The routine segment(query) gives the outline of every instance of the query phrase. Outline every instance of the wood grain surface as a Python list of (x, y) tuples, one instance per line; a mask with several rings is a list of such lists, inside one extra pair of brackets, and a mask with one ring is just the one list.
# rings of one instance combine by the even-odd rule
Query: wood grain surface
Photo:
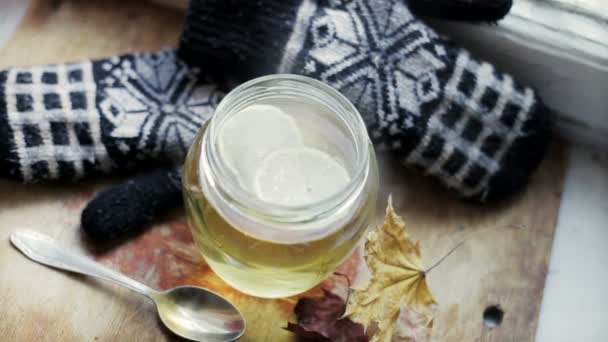
[[(249, 328), (242, 341), (293, 341), (293, 336), (282, 329), (293, 318), (292, 310), (297, 298), (267, 300), (250, 297), (232, 290), (209, 270), (195, 249), (181, 210), (165, 217), (145, 233), (118, 246), (90, 246), (79, 232), (79, 214), (86, 202), (100, 189), (118, 180), (114, 179), (90, 183), (25, 186), (8, 181), (0, 182), (0, 341), (155, 341), (176, 340), (174, 336), (162, 327), (151, 303), (127, 290), (91, 279), (55, 271), (27, 260), (8, 244), (8, 235), (16, 228), (25, 227), (43, 232), (69, 246), (154, 287), (166, 288), (185, 283), (207, 286), (228, 296), (245, 313)], [(560, 201), (565, 165), (564, 146), (555, 146), (526, 191), (512, 200), (499, 205), (482, 207), (466, 204), (454, 198), (431, 180), (406, 171), (392, 159), (380, 154), (381, 188), (379, 219), (390, 193), (397, 212), (404, 216), (412, 236), (421, 241), (423, 259), (428, 266), (440, 258), (453, 246), (464, 239), (465, 243), (427, 276), (438, 303), (433, 339), (439, 341), (531, 341), (534, 337)], [(183, 14), (140, 1), (58, 1), (34, 0), (20, 27), (0, 53), (0, 67), (69, 61), (135, 51), (144, 51), (175, 46), (182, 24)], [(483, 311), (493, 304), (505, 311), (502, 324), (494, 328), (485, 327), (482, 320)], [(353, 276), (357, 274), (359, 258), (354, 255), (340, 270)], [(317, 288), (307, 294), (319, 293)]]

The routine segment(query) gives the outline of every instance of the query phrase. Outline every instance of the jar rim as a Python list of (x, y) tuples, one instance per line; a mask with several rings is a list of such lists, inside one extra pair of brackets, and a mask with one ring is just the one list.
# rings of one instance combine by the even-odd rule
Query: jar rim
[[(211, 182), (225, 200), (236, 206), (243, 211), (263, 219), (277, 222), (292, 223), (308, 222), (327, 215), (357, 199), (359, 194), (364, 187), (369, 173), (370, 149), (370, 142), (364, 121), (355, 106), (342, 94), (334, 88), (320, 81), (305, 76), (290, 74), (274, 74), (256, 78), (242, 84), (231, 91), (220, 101), (213, 116), (210, 121), (208, 133), (204, 140), (203, 150), (208, 159)], [(327, 198), (304, 205), (285, 205), (264, 201), (254, 196), (237, 182), (223, 182), (215, 181), (230, 173), (228, 165), (220, 156), (217, 146), (219, 127), (230, 115), (235, 114), (243, 108), (238, 108), (238, 99), (249, 95), (257, 89), (270, 89), (274, 91), (285, 91), (290, 87), (297, 91), (300, 96), (317, 96), (326, 104), (331, 105), (332, 113), (339, 115), (348, 128), (355, 144), (356, 162), (350, 181), (341, 189)], [(276, 83), (269, 86), (272, 81)]]

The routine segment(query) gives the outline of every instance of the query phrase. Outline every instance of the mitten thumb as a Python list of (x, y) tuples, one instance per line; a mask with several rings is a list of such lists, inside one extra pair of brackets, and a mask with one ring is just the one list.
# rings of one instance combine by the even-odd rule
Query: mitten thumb
[(182, 204), (181, 189), (181, 167), (171, 169), (162, 169), (141, 174), (130, 179), (124, 183), (110, 188), (101, 192), (86, 206), (81, 216), (81, 226), (87, 236), (96, 241), (108, 241), (118, 239), (141, 230), (148, 225), (159, 215)]

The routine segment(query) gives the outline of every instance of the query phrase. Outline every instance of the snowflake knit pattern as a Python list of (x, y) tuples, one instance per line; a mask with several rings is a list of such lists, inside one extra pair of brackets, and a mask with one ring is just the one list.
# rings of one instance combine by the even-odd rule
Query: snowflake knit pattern
[(474, 59), (466, 50), (455, 47), (414, 16), (404, 0), (354, 0), (350, 1), (330, 0), (326, 1), (302, 0), (244, 2), (232, 0), (194, 0), (191, 4), (178, 54), (189, 63), (211, 66), (216, 73), (236, 75), (241, 79), (272, 73), (296, 73), (316, 78), (338, 89), (356, 105), (368, 126), (370, 136), (378, 148), (390, 149), (404, 162), (440, 179), (445, 185), (459, 192), (461, 196), (484, 201), (503, 197), (520, 189), (540, 162), (547, 148), (550, 134), (549, 112), (531, 88), (520, 85), (509, 76), (496, 70), (491, 64)]
[(133, 54), (95, 61), (11, 69), (0, 72), (0, 174), (28, 182), (50, 179), (77, 179), (92, 174), (133, 167), (144, 160), (157, 159), (180, 164), (196, 133), (212, 113), (223, 94), (216, 85), (205, 79), (197, 68), (188, 66), (177, 58), (173, 49), (154, 53)]

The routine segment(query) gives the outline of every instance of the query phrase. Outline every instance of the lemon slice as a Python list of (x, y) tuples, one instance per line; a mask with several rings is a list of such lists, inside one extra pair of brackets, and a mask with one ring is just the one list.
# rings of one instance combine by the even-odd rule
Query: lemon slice
[(253, 191), (253, 179), (256, 171), (260, 166), (267, 155), (276, 150), (281, 148), (303, 146), (302, 135), (294, 119), (279, 108), (268, 104), (255, 104), (245, 108), (231, 117), (220, 127), (218, 146), (221, 155), (240, 183), (246, 190)]
[(350, 177), (345, 168), (330, 155), (317, 149), (305, 147), (279, 149), (267, 155), (262, 164), (256, 173), (254, 185), (256, 194), (259, 198), (266, 202), (288, 206), (300, 206), (307, 205), (327, 199), (341, 190), (349, 183)]

